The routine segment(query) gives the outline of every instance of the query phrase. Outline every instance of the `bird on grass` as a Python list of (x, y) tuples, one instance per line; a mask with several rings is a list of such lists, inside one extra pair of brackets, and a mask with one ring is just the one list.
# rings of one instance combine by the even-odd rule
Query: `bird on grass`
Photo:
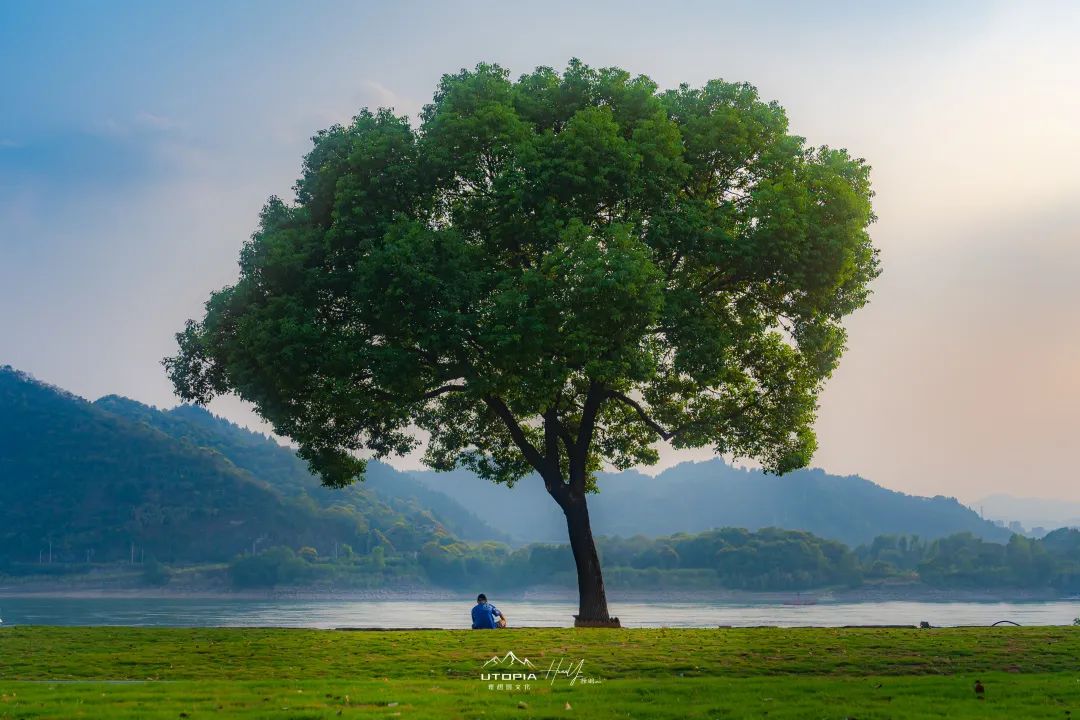
[(974, 686), (974, 690), (978, 700), (983, 700), (985, 696), (985, 688), (980, 680), (976, 680)]

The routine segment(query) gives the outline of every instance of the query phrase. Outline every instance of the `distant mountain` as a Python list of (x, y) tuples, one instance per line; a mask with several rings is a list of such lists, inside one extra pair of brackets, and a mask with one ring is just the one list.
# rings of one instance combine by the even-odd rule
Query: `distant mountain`
[(309, 475), (301, 476), (289, 450), (192, 408), (166, 413), (114, 396), (94, 404), (5, 366), (0, 369), (0, 564), (35, 563), (52, 557), (56, 562), (108, 561), (148, 555), (164, 562), (226, 561), (242, 551), (276, 545), (312, 546), (322, 555), (345, 543), (360, 552), (382, 544), (388, 552), (417, 550), (428, 540), (448, 534), (446, 528), (431, 513), (406, 500), (385, 501), (367, 487), (356, 487), (340, 493), (319, 487)]
[[(589, 499), (594, 534), (626, 537), (640, 534), (653, 537), (682, 532), (694, 533), (725, 526), (755, 529), (774, 527), (805, 531), (854, 546), (871, 541), (876, 536), (886, 534), (916, 534), (928, 540), (968, 531), (983, 539), (1005, 543), (1012, 533), (985, 520), (953, 498), (912, 496), (889, 490), (857, 476), (838, 477), (817, 469), (800, 470), (780, 477), (755, 470), (736, 469), (716, 458), (705, 462), (681, 464), (652, 477), (635, 471), (600, 474), (599, 493)], [(490, 525), (510, 535), (518, 542), (565, 542), (566, 526), (560, 510), (547, 494), (539, 477), (525, 477), (512, 490), (480, 479), (465, 471), (442, 472), (412, 472), (418, 479), (464, 502)]]

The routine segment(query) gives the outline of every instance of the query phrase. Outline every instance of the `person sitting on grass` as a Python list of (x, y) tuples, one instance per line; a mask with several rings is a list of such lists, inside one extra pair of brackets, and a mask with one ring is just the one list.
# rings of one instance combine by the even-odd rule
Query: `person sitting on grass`
[(472, 629), (494, 629), (506, 627), (506, 618), (504, 614), (493, 605), (488, 602), (486, 596), (482, 593), (477, 596), (477, 604), (471, 609), (472, 623)]

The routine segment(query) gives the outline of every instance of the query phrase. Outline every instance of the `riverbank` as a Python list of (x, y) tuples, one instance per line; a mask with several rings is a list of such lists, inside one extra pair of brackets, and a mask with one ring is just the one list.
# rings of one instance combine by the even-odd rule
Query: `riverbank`
[(1080, 711), (1076, 658), (1080, 656), (1080, 628), (997, 628), (926, 630), (876, 629), (624, 629), (620, 630), (522, 629), (509, 632), (413, 631), (374, 633), (269, 629), (11, 628), (0, 630), (0, 717), (167, 718), (187, 717), (278, 718), (474, 718), (582, 717), (595, 718), (817, 717), (966, 718), (1063, 718)]
[[(755, 592), (736, 590), (683, 590), (676, 588), (644, 589), (608, 589), (609, 600), (615, 602), (699, 602), (753, 605), (894, 602), (1039, 602), (1072, 599), (1050, 590), (1030, 590), (1017, 588), (959, 589), (936, 588), (917, 583), (864, 584), (855, 588), (827, 588), (799, 591)], [(471, 592), (422, 586), (354, 589), (283, 587), (255, 590), (233, 590), (226, 587), (171, 586), (159, 587), (105, 585), (101, 586), (43, 582), (8, 584), (0, 583), (0, 598), (139, 599), (177, 599), (282, 601), (433, 601), (466, 600), (475, 595)], [(560, 587), (538, 587), (523, 589), (488, 588), (481, 588), (490, 594), (514, 601), (577, 602), (576, 590)]]

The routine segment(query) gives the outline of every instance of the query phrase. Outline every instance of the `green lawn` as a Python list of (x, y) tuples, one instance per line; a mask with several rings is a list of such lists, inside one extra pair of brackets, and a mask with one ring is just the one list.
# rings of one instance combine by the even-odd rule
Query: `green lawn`
[[(14, 628), (0, 629), (0, 718), (340, 718), (860, 718), (1080, 718), (1080, 628), (860, 629), (781, 629), (619, 630), (519, 629), (498, 632), (434, 631), (359, 632), (268, 629)], [(511, 682), (530, 689), (491, 689), (481, 677), (483, 662), (508, 651), (532, 661), (537, 679)], [(599, 682), (544, 677), (551, 663), (563, 660), (563, 668), (581, 661), (581, 677)], [(973, 689), (976, 678), (987, 688), (981, 701)]]

